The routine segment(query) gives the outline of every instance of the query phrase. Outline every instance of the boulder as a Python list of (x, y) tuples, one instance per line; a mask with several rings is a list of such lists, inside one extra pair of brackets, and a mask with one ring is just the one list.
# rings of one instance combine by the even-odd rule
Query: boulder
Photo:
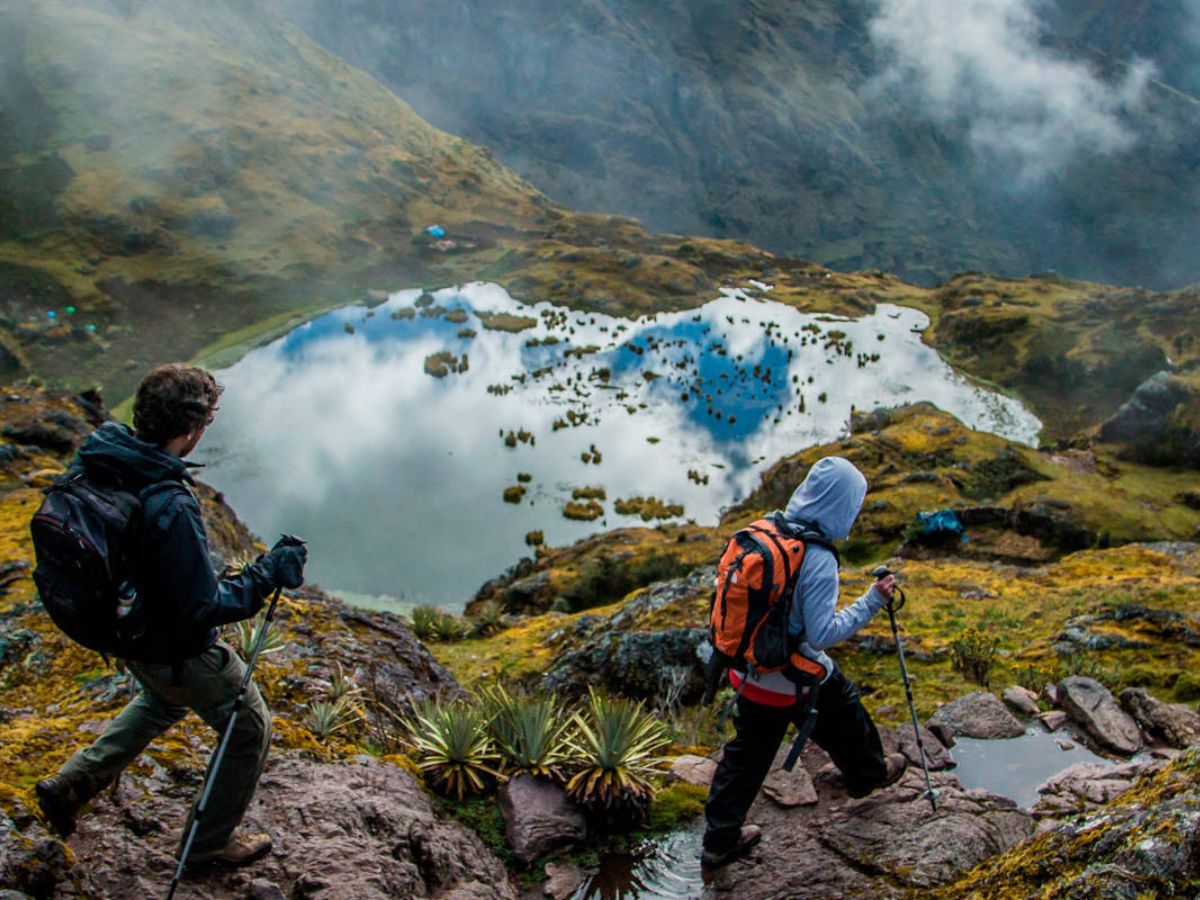
[(1002, 696), (1003, 701), (1015, 712), (1031, 717), (1037, 717), (1041, 711), (1037, 703), (1037, 695), (1028, 689), (1014, 685), (1005, 689)]
[(708, 787), (716, 770), (717, 764), (713, 759), (689, 754), (685, 754), (674, 759), (666, 777), (668, 783), (679, 781), (698, 786)]
[(1094, 679), (1078, 676), (1071, 676), (1058, 683), (1058, 695), (1060, 707), (1102, 748), (1123, 755), (1131, 755), (1142, 747), (1142, 738), (1136, 722), (1120, 707), (1107, 689)]
[(929, 728), (936, 733), (939, 729), (952, 737), (962, 736), (985, 739), (994, 739), (1021, 736), (1024, 732), (1024, 727), (994, 694), (984, 691), (977, 691), (966, 695), (938, 709), (929, 720)]
[(579, 809), (570, 803), (561, 787), (528, 775), (518, 775), (507, 782), (499, 791), (499, 804), (505, 823), (506, 838), (515, 855), (524, 862), (529, 863), (554, 850), (572, 848), (586, 837), (587, 830), (584, 818)]
[(1200, 741), (1200, 714), (1183, 704), (1169, 704), (1158, 700), (1141, 688), (1127, 688), (1120, 693), (1120, 703), (1148, 735), (1161, 739), (1172, 747), (1182, 749)]
[(818, 796), (811, 777), (803, 766), (798, 765), (790, 772), (778, 767), (770, 772), (764, 782), (763, 792), (780, 807), (787, 808), (818, 803)]
[[(888, 754), (896, 752), (902, 753), (913, 766), (921, 767), (921, 756), (913, 730), (911, 726), (894, 729), (879, 728), (884, 751)], [(954, 768), (956, 764), (948, 749), (928, 728), (921, 727), (921, 738), (930, 770), (936, 771)]]
[(565, 900), (575, 895), (584, 880), (584, 874), (577, 866), (566, 863), (551, 862), (546, 864), (545, 868), (546, 878), (542, 888), (543, 896), (555, 900)]

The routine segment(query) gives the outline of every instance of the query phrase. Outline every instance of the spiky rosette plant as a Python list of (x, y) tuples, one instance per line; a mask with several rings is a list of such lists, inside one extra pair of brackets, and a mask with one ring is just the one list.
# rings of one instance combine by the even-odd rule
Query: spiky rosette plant
[(561, 767), (568, 756), (567, 734), (573, 722), (553, 699), (514, 695), (499, 685), (482, 693), (480, 697), (488, 724), (487, 728), (501, 761), (504, 772), (509, 775), (525, 773), (562, 782), (563, 775)]
[(417, 755), (417, 766), (424, 772), (432, 787), (439, 792), (460, 801), (465, 797), (483, 790), (492, 778), (501, 775), (494, 767), (496, 759), (486, 727), (487, 720), (483, 709), (478, 705), (461, 701), (446, 703), (433, 699), (416, 708), (411, 715), (402, 720), (408, 743)]
[[(239, 651), (244, 660), (248, 660), (264, 626), (265, 620), (265, 614), (261, 613), (253, 619), (239, 621), (234, 626), (234, 645)], [(281, 651), (286, 646), (286, 640), (277, 622), (276, 623), (267, 632), (259, 654), (265, 655)]]
[(309, 703), (303, 723), (315, 737), (324, 742), (333, 735), (347, 728), (360, 718), (361, 712), (348, 695), (331, 700), (320, 700)]
[(595, 815), (612, 825), (643, 822), (654, 792), (650, 779), (659, 771), (661, 759), (657, 754), (670, 744), (664, 725), (646, 711), (640, 702), (606, 697), (589, 688), (589, 699), (585, 710), (574, 715), (575, 732), (568, 742), (574, 759), (580, 768), (567, 783), (567, 794)]

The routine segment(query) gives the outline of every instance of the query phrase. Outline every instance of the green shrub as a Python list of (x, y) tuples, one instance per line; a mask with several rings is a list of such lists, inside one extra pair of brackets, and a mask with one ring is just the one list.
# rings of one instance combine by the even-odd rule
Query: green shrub
[(986, 688), (990, 686), (990, 672), (999, 642), (997, 638), (979, 631), (974, 628), (969, 628), (949, 643), (952, 668), (962, 674), (969, 680)]
[(1175, 698), (1181, 702), (1188, 702), (1200, 700), (1200, 674), (1193, 672), (1184, 672), (1179, 675), (1174, 684)]

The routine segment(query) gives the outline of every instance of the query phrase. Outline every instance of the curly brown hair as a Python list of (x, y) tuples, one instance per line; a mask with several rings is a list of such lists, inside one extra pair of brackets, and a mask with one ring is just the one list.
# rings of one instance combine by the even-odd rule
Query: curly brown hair
[(133, 408), (134, 427), (139, 438), (150, 443), (162, 445), (176, 437), (190, 433), (210, 423), (223, 389), (211, 373), (200, 367), (179, 363), (172, 363), (156, 367), (144, 377), (138, 387)]

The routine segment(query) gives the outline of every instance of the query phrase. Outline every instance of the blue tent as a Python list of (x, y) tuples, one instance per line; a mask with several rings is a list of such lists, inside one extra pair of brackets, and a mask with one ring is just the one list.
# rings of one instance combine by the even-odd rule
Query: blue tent
[(447, 232), (439, 225), (435, 224), (427, 227), (425, 230), (428, 234), (435, 238), (440, 239), (445, 237)]

